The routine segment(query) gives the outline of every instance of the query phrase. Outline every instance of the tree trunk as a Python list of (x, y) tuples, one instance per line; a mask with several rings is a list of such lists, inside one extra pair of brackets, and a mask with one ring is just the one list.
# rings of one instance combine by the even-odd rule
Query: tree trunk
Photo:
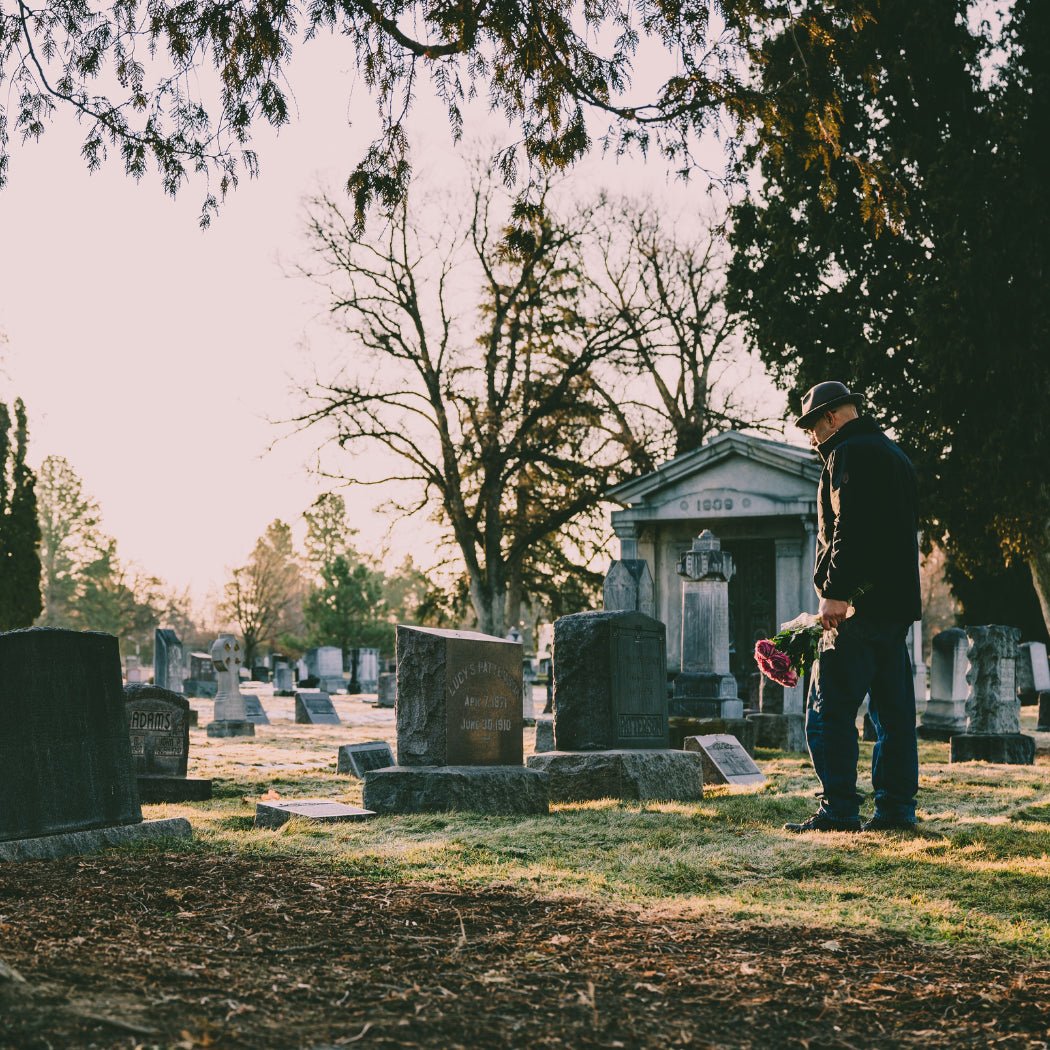
[(506, 593), (506, 610), (505, 623), (508, 630), (512, 625), (520, 629), (522, 598), (522, 585), (520, 571), (512, 570)]
[(1050, 633), (1050, 539), (1033, 550), (1028, 559), (1028, 564), (1031, 574), (1034, 587), (1039, 600), (1045, 625)]

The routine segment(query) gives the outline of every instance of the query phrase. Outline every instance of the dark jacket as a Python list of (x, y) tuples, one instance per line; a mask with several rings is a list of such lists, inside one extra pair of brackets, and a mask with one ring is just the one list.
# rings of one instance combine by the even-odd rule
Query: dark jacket
[(819, 483), (817, 552), (813, 582), (820, 596), (840, 600), (853, 600), (858, 615), (911, 622), (922, 618), (918, 560), (917, 480), (913, 466), (897, 445), (886, 437), (874, 421), (862, 416), (846, 423), (817, 448), (824, 464)]

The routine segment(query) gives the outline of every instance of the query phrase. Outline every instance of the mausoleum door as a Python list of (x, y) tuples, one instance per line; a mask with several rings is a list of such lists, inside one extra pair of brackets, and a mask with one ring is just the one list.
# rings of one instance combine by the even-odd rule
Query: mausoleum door
[(729, 615), (730, 669), (738, 681), (738, 695), (746, 700), (749, 695), (749, 678), (758, 671), (753, 658), (755, 640), (772, 636), (776, 628), (776, 561), (774, 539), (722, 540), (722, 548), (732, 554), (735, 570), (728, 587)]

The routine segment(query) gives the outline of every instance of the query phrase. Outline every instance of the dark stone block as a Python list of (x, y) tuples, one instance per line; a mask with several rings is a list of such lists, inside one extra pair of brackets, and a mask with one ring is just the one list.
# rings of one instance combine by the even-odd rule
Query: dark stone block
[(149, 776), (138, 776), (137, 781), (140, 803), (155, 803), (201, 801), (212, 799), (212, 781), (208, 779), (191, 779), (183, 777)]
[(398, 626), (396, 695), (397, 750), (400, 766), (521, 766), (523, 758), (522, 644), (473, 632)]
[(255, 724), (249, 721), (231, 720), (211, 721), (206, 728), (206, 735), (212, 738), (255, 737)]
[(379, 813), (428, 813), (452, 811), (515, 815), (546, 815), (549, 811), (548, 779), (543, 773), (520, 766), (398, 766), (367, 772), (364, 783), (364, 806)]
[(163, 842), (167, 840), (192, 838), (192, 827), (185, 818), (169, 818), (129, 825), (117, 826), (4, 841), (0, 841), (0, 862), (19, 862), (33, 860), (45, 860), (92, 853), (116, 846), (135, 845), (148, 842)]
[(109, 635), (47, 628), (0, 633), (0, 841), (19, 839), (141, 822), (124, 701), (117, 639)]
[(190, 697), (197, 698), (214, 699), (217, 692), (217, 681), (213, 680), (205, 680), (190, 678), (183, 681), (184, 694)]
[(270, 721), (262, 705), (258, 695), (251, 693), (243, 693), (242, 696), (244, 701), (246, 713), (246, 719), (256, 725), (270, 725)]
[(959, 735), (958, 731), (945, 728), (921, 724), (916, 728), (917, 736), (922, 739), (934, 741), (947, 742), (951, 740), (953, 736)]
[(131, 684), (124, 688), (125, 707), (135, 771), (138, 776), (185, 777), (187, 771), (189, 740), (189, 701), (183, 696), (157, 685)]
[(1050, 691), (1044, 691), (1039, 693), (1039, 703), (1037, 721), (1037, 731), (1042, 732), (1050, 732)]
[(747, 722), (752, 726), (754, 746), (784, 751), (790, 753), (806, 753), (808, 749), (805, 734), (804, 716), (800, 714), (772, 714), (760, 713), (747, 716)]
[(978, 761), (999, 764), (1034, 765), (1036, 749), (1035, 738), (1024, 734), (957, 734), (950, 739), (950, 763)]
[(536, 720), (536, 728), (534, 750), (535, 753), (549, 752), (555, 750), (554, 737), (553, 719), (549, 717), (541, 717)]
[(528, 769), (546, 773), (550, 778), (550, 798), (552, 802), (577, 802), (609, 798), (627, 801), (697, 801), (703, 798), (703, 762), (699, 754), (682, 751), (650, 749), (577, 752), (555, 751), (535, 754), (528, 759)]
[(379, 674), (377, 685), (377, 699), (376, 706), (384, 708), (394, 708), (396, 704), (396, 674), (387, 672)]
[(190, 727), (198, 727), (199, 723), (199, 713), (191, 707), (187, 711), (187, 720)]
[(584, 612), (559, 618), (554, 625), (553, 673), (554, 677), (554, 735), (558, 751), (604, 751), (620, 749), (666, 749), (668, 745), (666, 678), (666, 628), (658, 621), (636, 611)]
[(295, 723), (300, 724), (325, 725), (340, 725), (341, 721), (328, 694), (324, 692), (300, 690), (295, 693)]
[(724, 734), (734, 736), (746, 750), (748, 754), (753, 756), (756, 743), (756, 733), (755, 726), (751, 719), (670, 717), (669, 723), (671, 749), (683, 749), (685, 737), (694, 736)]
[(361, 779), (371, 770), (395, 766), (395, 760), (389, 744), (384, 741), (373, 741), (364, 743), (345, 745), (339, 748), (337, 762), (337, 772), (348, 773)]

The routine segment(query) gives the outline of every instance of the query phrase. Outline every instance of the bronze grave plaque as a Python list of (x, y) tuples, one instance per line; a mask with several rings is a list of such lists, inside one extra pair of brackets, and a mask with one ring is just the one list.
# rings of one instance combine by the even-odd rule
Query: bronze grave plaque
[(520, 644), (494, 638), (481, 640), (476, 635), (472, 638), (450, 637), (447, 642), (446, 685), (446, 760), (449, 765), (523, 765), (522, 657)]

